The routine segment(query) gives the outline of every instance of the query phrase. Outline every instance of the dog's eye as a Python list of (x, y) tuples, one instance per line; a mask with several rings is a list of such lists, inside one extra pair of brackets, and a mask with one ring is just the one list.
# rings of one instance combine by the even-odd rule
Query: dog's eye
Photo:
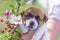
[(28, 19), (31, 17), (29, 15), (25, 15), (27, 20)]
[(25, 14), (26, 19), (28, 19), (32, 17), (32, 15), (30, 14), (26, 15)]
[(40, 17), (38, 16), (35, 17), (35, 18), (37, 21), (38, 23), (40, 21)]

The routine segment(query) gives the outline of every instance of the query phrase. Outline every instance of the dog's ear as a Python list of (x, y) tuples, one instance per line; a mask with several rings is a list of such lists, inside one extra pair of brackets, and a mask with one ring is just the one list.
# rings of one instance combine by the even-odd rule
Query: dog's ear
[(46, 22), (48, 19), (46, 15), (45, 14), (43, 20)]

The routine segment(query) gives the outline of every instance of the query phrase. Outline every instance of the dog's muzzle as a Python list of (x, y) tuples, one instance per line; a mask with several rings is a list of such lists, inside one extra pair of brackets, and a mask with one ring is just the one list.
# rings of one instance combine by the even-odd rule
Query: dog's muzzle
[(38, 23), (35, 18), (31, 18), (27, 20), (23, 23), (27, 25), (24, 25), (30, 30), (34, 30), (38, 27)]

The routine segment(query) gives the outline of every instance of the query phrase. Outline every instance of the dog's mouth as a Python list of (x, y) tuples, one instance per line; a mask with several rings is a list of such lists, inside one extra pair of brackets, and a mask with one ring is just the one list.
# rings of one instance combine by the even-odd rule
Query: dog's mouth
[(31, 21), (28, 27), (30, 28), (34, 28), (33, 27), (35, 24), (35, 22)]
[(34, 19), (36, 18), (31, 18), (27, 20), (24, 22), (24, 23), (26, 27), (30, 30), (34, 30), (38, 28), (38, 22)]

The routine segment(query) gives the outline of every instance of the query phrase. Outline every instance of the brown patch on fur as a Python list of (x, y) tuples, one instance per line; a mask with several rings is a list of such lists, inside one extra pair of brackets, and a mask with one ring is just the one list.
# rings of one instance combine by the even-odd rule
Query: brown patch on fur
[[(25, 9), (22, 14), (22, 19), (23, 23), (26, 19), (25, 20), (25, 15), (29, 13), (34, 17), (39, 16), (41, 19), (40, 23), (39, 21), (39, 26), (43, 25), (43, 23), (47, 21), (47, 17), (46, 16), (39, 8), (34, 7), (30, 7), (26, 9)], [(34, 31), (30, 31), (26, 34), (24, 34), (22, 35), (22, 39), (27, 40), (31, 40), (31, 39), (36, 31), (35, 29)]]
[(38, 16), (42, 19), (41, 20), (39, 23), (40, 27), (45, 21), (46, 23), (47, 18), (45, 14), (38, 8), (34, 7), (28, 7), (30, 8), (26, 8), (23, 13), (22, 17), (23, 23), (25, 20), (25, 16), (23, 16), (29, 13), (34, 17)]

